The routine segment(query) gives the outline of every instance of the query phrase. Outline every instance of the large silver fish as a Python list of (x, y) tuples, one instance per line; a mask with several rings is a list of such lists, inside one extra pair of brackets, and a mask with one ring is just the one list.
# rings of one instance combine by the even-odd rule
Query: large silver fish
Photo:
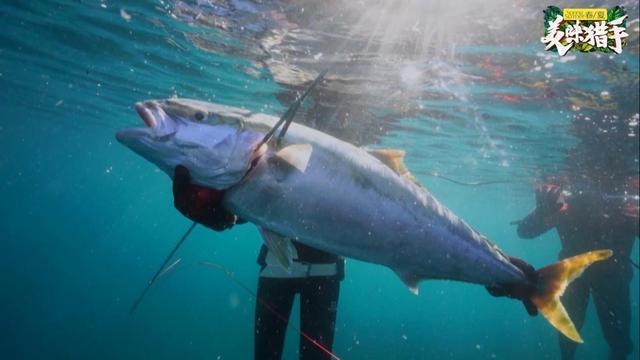
[(227, 190), (223, 200), (224, 207), (261, 228), (266, 244), (283, 266), (287, 267), (291, 260), (290, 238), (325, 251), (390, 267), (416, 295), (418, 282), (424, 279), (447, 279), (492, 286), (527, 284), (536, 288), (529, 299), (556, 328), (568, 337), (578, 342), (582, 340), (559, 300), (567, 285), (591, 263), (608, 258), (612, 253), (608, 250), (594, 251), (570, 258), (538, 270), (538, 283), (530, 284), (521, 270), (512, 264), (498, 247), (446, 208), (413, 178), (402, 162), (403, 150), (368, 150), (357, 147), (322, 132), (293, 123), (280, 144), (273, 140), (261, 145), (262, 140), (278, 120), (272, 116), (205, 102), (183, 99), (150, 100), (136, 104), (136, 109), (148, 127), (121, 130), (115, 135), (119, 141), (156, 165), (171, 177), (177, 164), (189, 168), (194, 183), (208, 187)]

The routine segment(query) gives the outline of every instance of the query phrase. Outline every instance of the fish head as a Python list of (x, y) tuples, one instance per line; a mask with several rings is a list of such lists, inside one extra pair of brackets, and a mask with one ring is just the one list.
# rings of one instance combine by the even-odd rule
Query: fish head
[(152, 100), (136, 103), (135, 108), (147, 127), (120, 130), (116, 134), (117, 140), (155, 165), (172, 177), (176, 166), (182, 165), (189, 169), (193, 183), (216, 189), (226, 189), (239, 182), (249, 169), (253, 160), (258, 154), (257, 148), (265, 134), (245, 128), (245, 119), (251, 115), (250, 111), (196, 100), (171, 98), (163, 100)]

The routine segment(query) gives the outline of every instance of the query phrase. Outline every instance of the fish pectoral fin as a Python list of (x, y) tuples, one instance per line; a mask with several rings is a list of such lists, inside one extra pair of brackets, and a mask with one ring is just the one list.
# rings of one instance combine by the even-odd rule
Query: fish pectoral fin
[(294, 246), (289, 238), (270, 231), (263, 228), (259, 228), (265, 244), (268, 249), (281, 266), (286, 270), (289, 270), (290, 266), (293, 261)]
[(403, 283), (407, 286), (410, 292), (417, 296), (419, 293), (418, 282), (423, 279), (417, 275), (412, 273), (395, 270), (394, 269), (395, 272)]
[(303, 173), (305, 172), (309, 162), (311, 156), (312, 150), (312, 146), (309, 144), (295, 144), (284, 147), (275, 154), (275, 157), (284, 162), (290, 165), (298, 170)]

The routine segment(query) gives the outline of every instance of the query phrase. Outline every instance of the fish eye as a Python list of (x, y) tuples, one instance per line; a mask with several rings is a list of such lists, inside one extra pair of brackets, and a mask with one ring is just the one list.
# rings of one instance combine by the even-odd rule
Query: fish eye
[(197, 121), (202, 121), (204, 118), (204, 113), (203, 113), (199, 111), (197, 112), (196, 112), (194, 116)]

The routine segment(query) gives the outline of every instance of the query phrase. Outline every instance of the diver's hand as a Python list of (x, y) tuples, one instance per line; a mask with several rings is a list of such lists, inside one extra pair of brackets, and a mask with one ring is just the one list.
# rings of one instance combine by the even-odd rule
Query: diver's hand
[(525, 284), (510, 284), (490, 286), (485, 287), (492, 296), (499, 297), (508, 297), (522, 301), (526, 310), (530, 316), (536, 316), (538, 313), (536, 306), (531, 302), (530, 297), (535, 291), (535, 285), (538, 280), (538, 276), (534, 267), (521, 259), (509, 256), (508, 258), (511, 263), (522, 271), (529, 282)]
[(551, 215), (566, 210), (567, 207), (561, 187), (551, 184), (546, 184), (536, 189), (536, 210), (545, 215)]
[(188, 218), (192, 220), (216, 231), (221, 231), (230, 228), (235, 225), (237, 221), (237, 217), (220, 206), (220, 204), (224, 191), (212, 189), (196, 185), (191, 183), (191, 177), (187, 168), (179, 164), (175, 169), (173, 183), (173, 188), (174, 204), (175, 208)]

